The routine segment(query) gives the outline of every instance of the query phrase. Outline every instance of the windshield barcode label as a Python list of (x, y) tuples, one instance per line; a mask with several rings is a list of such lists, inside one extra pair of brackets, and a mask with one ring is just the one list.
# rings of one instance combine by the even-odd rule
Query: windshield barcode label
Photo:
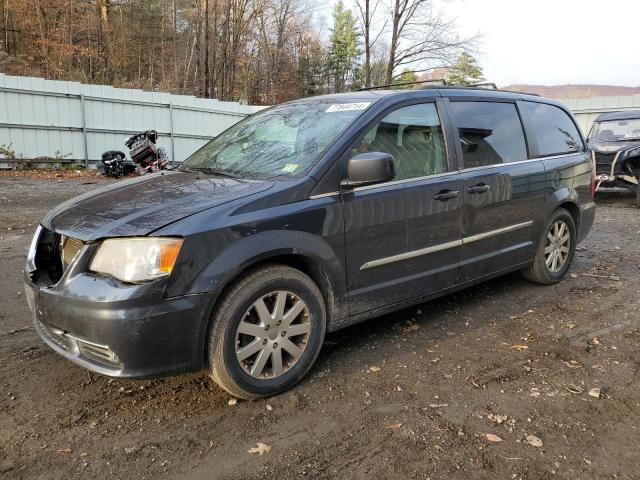
[(338, 112), (358, 110), (364, 110), (370, 106), (370, 101), (365, 103), (356, 103), (338, 104), (334, 104), (329, 107), (326, 111), (326, 113)]

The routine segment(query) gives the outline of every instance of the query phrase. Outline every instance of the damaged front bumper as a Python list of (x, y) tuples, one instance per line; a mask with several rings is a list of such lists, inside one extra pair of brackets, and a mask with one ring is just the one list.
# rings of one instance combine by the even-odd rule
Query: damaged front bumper
[[(113, 278), (89, 272), (88, 265), (96, 245), (79, 243), (73, 252), (61, 246), (62, 252), (44, 248), (51, 245), (56, 246), (60, 243), (54, 233), (39, 226), (29, 251), (24, 279), (26, 296), (36, 331), (51, 348), (73, 362), (95, 372), (115, 377), (153, 377), (202, 368), (204, 364), (204, 342), (211, 306), (211, 295), (200, 294), (166, 297), (167, 278), (141, 284), (127, 284)], [(73, 253), (73, 260), (65, 261), (68, 253)]]
[(36, 331), (47, 344), (58, 353), (71, 361), (92, 371), (109, 376), (139, 378), (167, 375), (201, 368), (203, 363), (201, 344), (202, 326), (208, 317), (208, 299), (203, 295), (194, 295), (165, 299), (159, 290), (145, 285), (118, 286), (114, 281), (91, 275), (80, 275), (62, 285), (47, 288), (35, 284), (26, 276), (25, 281), (25, 291)]
[(622, 152), (618, 152), (614, 155), (610, 155), (602, 154), (592, 151), (592, 155), (593, 161), (596, 166), (595, 185), (596, 192), (603, 188), (611, 188), (620, 187), (629, 189), (630, 188), (638, 187), (639, 183), (638, 178), (631, 174), (633, 170), (629, 172), (624, 171), (620, 161)]

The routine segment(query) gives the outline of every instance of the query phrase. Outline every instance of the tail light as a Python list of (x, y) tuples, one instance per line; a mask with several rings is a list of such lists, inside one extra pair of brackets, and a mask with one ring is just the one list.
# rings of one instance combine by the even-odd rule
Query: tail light
[(591, 189), (592, 197), (595, 197), (596, 191), (596, 169), (595, 152), (592, 152), (591, 157)]

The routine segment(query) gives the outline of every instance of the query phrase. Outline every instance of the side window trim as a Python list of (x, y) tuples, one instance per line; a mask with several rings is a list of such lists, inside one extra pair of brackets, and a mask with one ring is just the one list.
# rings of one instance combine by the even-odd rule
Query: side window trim
[[(439, 97), (430, 97), (406, 100), (390, 105), (379, 113), (365, 125), (359, 131), (348, 144), (348, 146), (340, 157), (338, 162), (340, 179), (346, 175), (346, 166), (349, 159), (352, 149), (356, 147), (373, 127), (388, 115), (402, 108), (416, 105), (431, 104), (435, 105), (443, 133), (447, 171), (435, 174), (407, 179), (395, 180), (378, 184), (360, 187), (348, 191), (351, 192), (379, 188), (412, 182), (454, 174), (458, 173), (456, 158), (453, 153), (455, 150), (451, 148), (450, 142), (452, 139), (451, 125), (448, 112), (443, 104), (443, 99)], [(344, 190), (340, 189), (340, 193), (344, 193)]]
[[(520, 100), (513, 98), (500, 98), (463, 96), (465, 97), (443, 97), (443, 103), (446, 109), (454, 145), (458, 171), (462, 172), (499, 167), (499, 166), (522, 163), (537, 160), (536, 158), (531, 158), (531, 154), (525, 122), (517, 105)], [(525, 143), (525, 147), (527, 154), (527, 158), (521, 160), (510, 162), (505, 162), (488, 165), (471, 167), (465, 167), (459, 131), (459, 129), (455, 122), (453, 113), (451, 110), (451, 104), (459, 102), (492, 103), (513, 104), (518, 115)]]
[(519, 101), (514, 101), (516, 112), (517, 112), (524, 137), (526, 150), (527, 154), (527, 160), (534, 159), (531, 146), (527, 128), (526, 129), (525, 120), (523, 114), (521, 110)]

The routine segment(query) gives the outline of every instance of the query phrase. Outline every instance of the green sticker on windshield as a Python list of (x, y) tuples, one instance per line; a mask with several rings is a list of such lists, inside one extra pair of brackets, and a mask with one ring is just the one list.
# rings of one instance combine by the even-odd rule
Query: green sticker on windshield
[(296, 171), (299, 167), (299, 165), (297, 164), (289, 164), (291, 163), (287, 164), (282, 168), (282, 172), (288, 173), (292, 173)]

